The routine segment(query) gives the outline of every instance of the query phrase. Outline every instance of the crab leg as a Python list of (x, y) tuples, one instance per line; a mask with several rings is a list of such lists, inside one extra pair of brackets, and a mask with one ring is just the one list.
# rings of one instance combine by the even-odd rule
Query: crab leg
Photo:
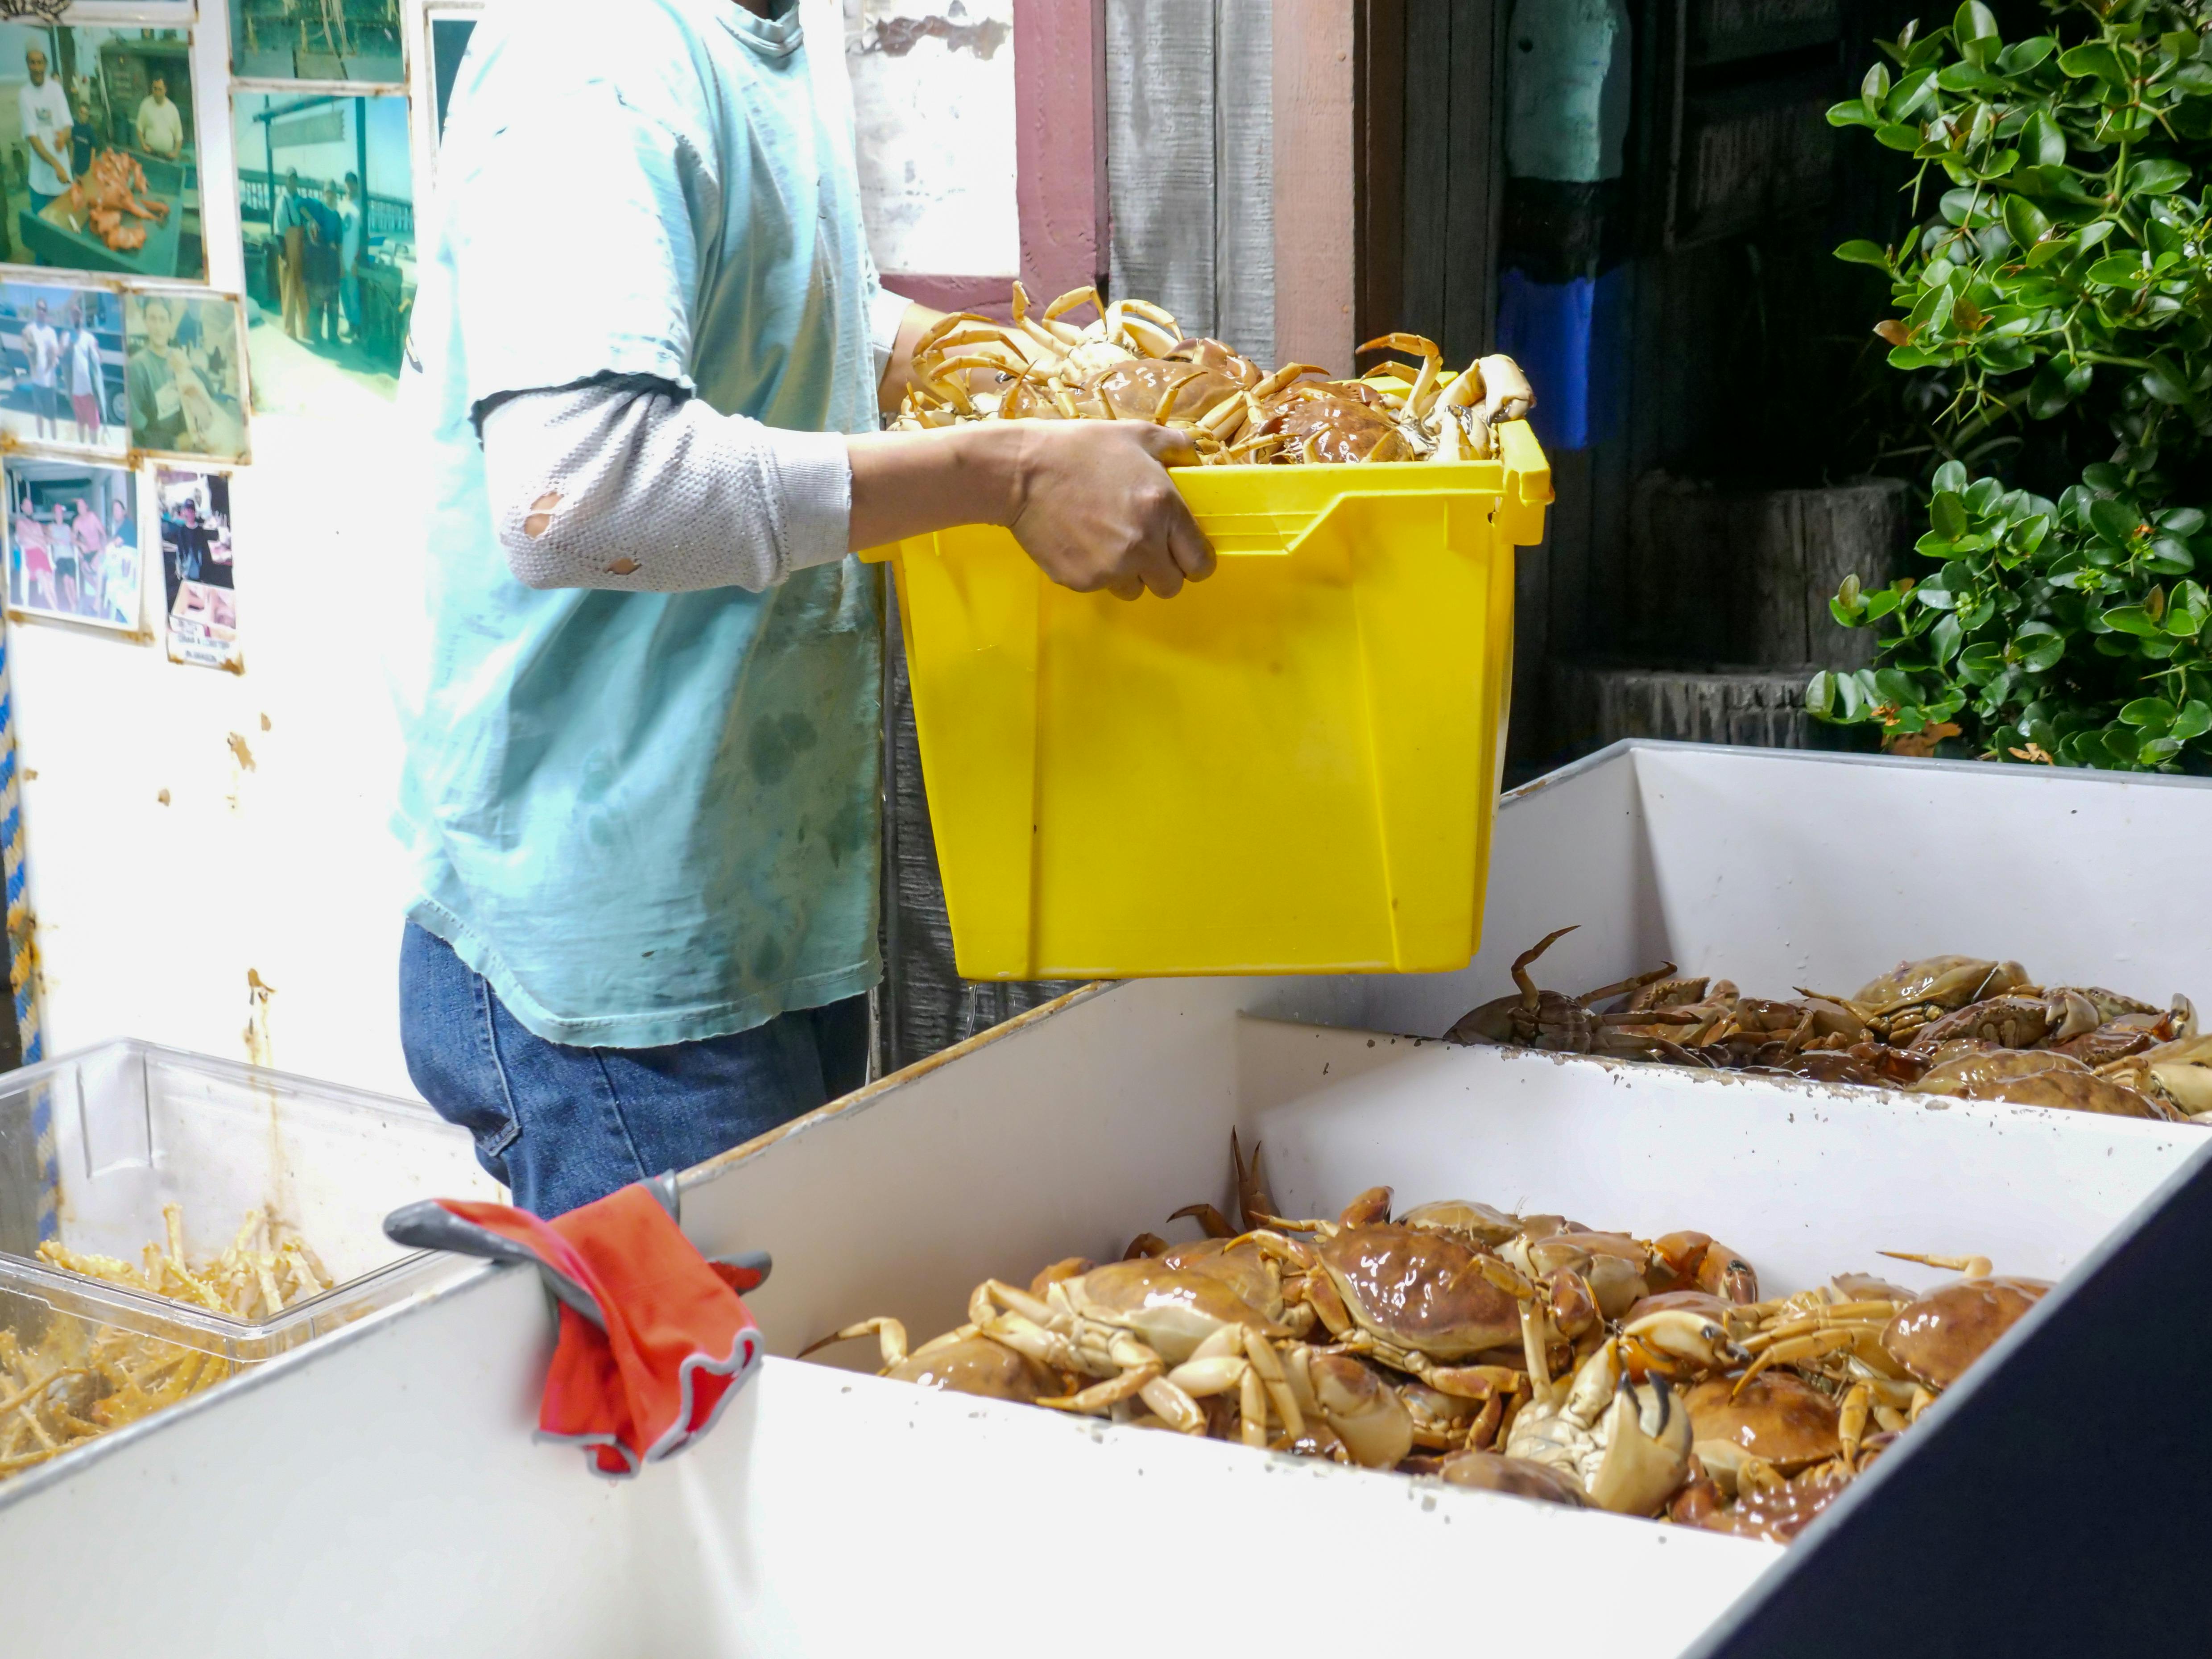
[(1554, 930), (1515, 959), (1510, 969), (1511, 975), (1522, 996), (1523, 1006), (1533, 1011), (1539, 1006), (1540, 991), (1525, 971), (1560, 938), (1578, 928), (1579, 924), (1572, 924), (1568, 927)]
[(1881, 1250), (1881, 1255), (1894, 1259), (1906, 1261), (1936, 1268), (1956, 1272), (1969, 1279), (1987, 1279), (1993, 1272), (1993, 1264), (1989, 1258), (1978, 1255), (1966, 1256), (1936, 1255)]

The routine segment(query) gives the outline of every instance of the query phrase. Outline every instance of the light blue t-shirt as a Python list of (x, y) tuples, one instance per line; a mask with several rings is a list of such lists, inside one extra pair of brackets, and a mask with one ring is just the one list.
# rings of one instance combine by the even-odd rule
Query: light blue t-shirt
[(646, 375), (693, 389), (716, 410), (794, 430), (857, 432), (878, 425), (868, 310), (877, 289), (858, 210), (849, 104), (822, 76), (845, 73), (840, 57), (810, 64), (795, 7), (767, 21), (728, 0), (632, 0), (616, 13), (586, 0), (535, 0), (489, 11), (462, 64), (439, 155), (437, 189), (403, 395), (422, 449), (428, 629), (398, 675), (408, 749), (397, 822), (419, 884), (409, 916), (452, 945), (530, 1030), (565, 1044), (634, 1048), (710, 1037), (864, 991), (877, 977), (879, 640), (875, 580), (854, 560), (804, 569), (759, 595), (732, 588), (673, 594), (531, 589), (512, 576), (495, 538), (473, 410), (488, 398), (606, 376)]

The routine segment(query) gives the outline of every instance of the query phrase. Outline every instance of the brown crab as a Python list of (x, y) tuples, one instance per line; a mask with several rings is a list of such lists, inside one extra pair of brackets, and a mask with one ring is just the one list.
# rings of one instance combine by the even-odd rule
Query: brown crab
[(2126, 1117), (2172, 1120), (2183, 1115), (2161, 1101), (2096, 1073), (2070, 1056), (2047, 1050), (1999, 1049), (1965, 1053), (1931, 1068), (1908, 1092), (1980, 1101), (1998, 1101)]
[(1668, 978), (1676, 971), (1674, 963), (1572, 997), (1537, 987), (1526, 970), (1559, 939), (1577, 928), (1577, 924), (1553, 931), (1514, 960), (1510, 969), (1519, 992), (1484, 1004), (1461, 1018), (1445, 1035), (1445, 1041), (1465, 1043), (1480, 1041), (1573, 1053), (1593, 1053), (1670, 1059), (1690, 1065), (1700, 1063), (1674, 1041), (1629, 1032), (1623, 1028), (1658, 1024), (1687, 1025), (1700, 1023), (1697, 1013), (1679, 1007), (1599, 1013), (1594, 1005)]
[(901, 1321), (887, 1316), (866, 1320), (843, 1328), (800, 1351), (801, 1358), (830, 1344), (869, 1335), (878, 1338), (883, 1365), (878, 1375), (933, 1389), (1030, 1405), (1060, 1391), (1060, 1379), (1032, 1358), (964, 1325), (908, 1352), (906, 1332)]

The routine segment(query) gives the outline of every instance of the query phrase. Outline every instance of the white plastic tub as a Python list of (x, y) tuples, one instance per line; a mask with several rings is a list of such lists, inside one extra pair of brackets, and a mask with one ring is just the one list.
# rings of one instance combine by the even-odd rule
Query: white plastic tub
[[(1488, 950), (1467, 974), (1424, 981), (1170, 981), (1084, 991), (689, 1175), (683, 1220), (708, 1252), (768, 1248), (777, 1268), (754, 1304), (778, 1354), (864, 1314), (898, 1313), (921, 1338), (957, 1320), (968, 1287), (1075, 1252), (1105, 1257), (1183, 1202), (1228, 1196), (1227, 1131), (1262, 1140), (1285, 1207), (1326, 1212), (1365, 1185), (1563, 1210), (1595, 1225), (1709, 1231), (1749, 1255), (1771, 1291), (1875, 1264), (1876, 1249), (1987, 1253), (2005, 1271), (2068, 1280), (1791, 1551), (943, 1395), (814, 1364), (773, 1358), (709, 1438), (679, 1462), (614, 1487), (528, 1436), (550, 1329), (544, 1294), (529, 1277), (481, 1269), (409, 1308), (377, 1315), (78, 1458), (73, 1472), (0, 1487), (0, 1560), (38, 1594), (11, 1598), (11, 1629), (27, 1650), (293, 1652), (307, 1629), (324, 1653), (817, 1655), (1048, 1641), (1058, 1651), (1355, 1642), (1413, 1651), (1685, 1652), (1820, 1559), (1820, 1539), (1881, 1504), (1922, 1452), (1977, 1433), (1978, 1384), (2062, 1319), (2111, 1235), (2212, 1146), (2197, 1128), (1413, 1041), (1503, 988), (1504, 961), (1549, 927), (1584, 921), (1547, 982), (1578, 989), (1668, 956), (1759, 989), (1866, 976), (1900, 956), (1955, 948), (2018, 957), (2045, 975), (2186, 989), (2210, 898), (2166, 877), (2212, 799), (2196, 786), (1638, 746), (1621, 749), (1510, 799), (1498, 823)], [(1814, 1584), (1830, 1610), (1861, 1605), (1867, 1583)], [(2111, 1410), (2128, 1387), (2157, 1379), (2140, 1366), (2100, 1382)], [(210, 1574), (208, 1560), (269, 1563), (254, 1574)], [(1381, 1031), (1316, 1028), (1296, 1019), (1366, 1020)]]

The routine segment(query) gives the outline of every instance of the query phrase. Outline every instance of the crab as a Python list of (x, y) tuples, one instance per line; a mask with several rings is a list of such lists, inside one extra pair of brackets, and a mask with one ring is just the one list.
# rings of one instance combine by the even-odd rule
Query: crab
[(1713, 1376), (1687, 1390), (1682, 1401), (1694, 1427), (1693, 1449), (1704, 1468), (1731, 1497), (1748, 1485), (1769, 1484), (1843, 1455), (1838, 1401), (1791, 1373), (1769, 1370), (1740, 1387), (1724, 1376)]
[(2098, 1068), (2100, 1079), (2123, 1085), (2202, 1121), (2212, 1121), (2212, 1035), (2191, 1035), (2146, 1049)]
[(1373, 1368), (1353, 1357), (1292, 1344), (1281, 1352), (1284, 1374), (1298, 1414), (1284, 1421), (1287, 1441), (1291, 1449), (1372, 1468), (1394, 1468), (1409, 1454), (1416, 1442), (1416, 1420), (1398, 1390)]
[(2184, 1115), (2163, 1100), (2097, 1073), (2073, 1057), (2048, 1050), (2000, 1049), (1962, 1053), (1932, 1067), (1907, 1092), (1972, 1100), (1992, 1100), (2120, 1116), (2171, 1120)]
[(1519, 1275), (1448, 1236), (1382, 1222), (1340, 1226), (1315, 1247), (1318, 1271), (1307, 1276), (1304, 1292), (1341, 1349), (1377, 1359), (1443, 1393), (1486, 1401), (1511, 1370), (1470, 1361), (1516, 1340), (1521, 1327)]
[(1664, 1376), (1656, 1375), (1643, 1385), (1631, 1382), (1618, 1338), (1604, 1341), (1582, 1362), (1571, 1383), (1563, 1388), (1551, 1380), (1534, 1310), (1524, 1303), (1522, 1316), (1533, 1399), (1514, 1418), (1504, 1447), (1506, 1455), (1537, 1463), (1573, 1480), (1595, 1507), (1622, 1514), (1652, 1515), (1674, 1495), (1688, 1474), (1692, 1442), (1692, 1422)]
[(1140, 1257), (1106, 1265), (1048, 1285), (1041, 1297), (993, 1279), (978, 1286), (970, 1299), (970, 1322), (977, 1331), (1053, 1369), (1103, 1379), (1073, 1394), (1041, 1399), (1040, 1405), (1096, 1415), (1136, 1398), (1173, 1429), (1200, 1435), (1208, 1426), (1199, 1398), (1237, 1390), (1247, 1441), (1263, 1444), (1268, 1391), (1287, 1399), (1270, 1339), (1288, 1339), (1290, 1330), (1264, 1318), (1220, 1279)]
[(1891, 1043), (1902, 1042), (1929, 1021), (1973, 1003), (2029, 984), (2027, 972), (2020, 963), (1946, 954), (1908, 962), (1860, 988), (1847, 1001), (1876, 1034)]
[(1698, 1014), (1686, 1009), (1667, 1008), (1598, 1013), (1595, 1004), (1669, 978), (1676, 970), (1674, 963), (1575, 997), (1538, 988), (1526, 971), (1559, 939), (1576, 929), (1578, 924), (1555, 930), (1515, 959), (1510, 970), (1519, 992), (1486, 1003), (1464, 1015), (1445, 1034), (1445, 1041), (1463, 1043), (1479, 1041), (1575, 1053), (1662, 1057), (1689, 1064), (1699, 1063), (1674, 1041), (1630, 1032), (1623, 1028), (1658, 1024), (1688, 1025), (1700, 1023)]
[[(1497, 454), (1496, 425), (1526, 416), (1535, 401), (1526, 378), (1508, 357), (1488, 356), (1457, 375), (1443, 373), (1437, 347), (1419, 336), (1389, 335), (1362, 349), (1401, 349), (1423, 358), (1417, 374), (1389, 362), (1356, 380), (1330, 380), (1318, 366), (1291, 362), (1268, 374), (1220, 340), (1185, 337), (1171, 313), (1137, 298), (1106, 301), (1093, 286), (1068, 290), (1038, 310), (1016, 282), (1006, 322), (971, 312), (946, 316), (924, 333), (913, 351), (913, 375), (894, 429), (917, 430), (991, 418), (1141, 420), (1187, 431), (1202, 465), (1484, 459)], [(1072, 320), (1086, 309), (1097, 313), (1088, 325)]]
[(1410, 1462), (1407, 1473), (1434, 1476), (1449, 1485), (1496, 1492), (1579, 1509), (1590, 1507), (1590, 1499), (1578, 1479), (1548, 1464), (1481, 1449), (1467, 1449), (1437, 1458), (1424, 1458)]
[(878, 1376), (937, 1389), (1030, 1405), (1060, 1392), (1060, 1380), (1036, 1360), (963, 1324), (909, 1352), (904, 1325), (896, 1318), (883, 1316), (848, 1325), (800, 1351), (800, 1358), (837, 1342), (873, 1335), (878, 1340), (883, 1364)]

